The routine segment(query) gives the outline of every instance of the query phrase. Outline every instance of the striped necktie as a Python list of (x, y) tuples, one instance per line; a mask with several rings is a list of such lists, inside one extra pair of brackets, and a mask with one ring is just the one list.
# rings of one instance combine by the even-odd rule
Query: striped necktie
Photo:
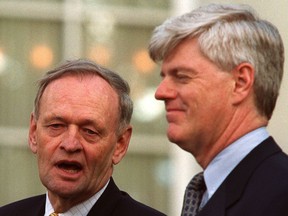
[(52, 213), (48, 216), (58, 216), (58, 214), (54, 212), (55, 213)]

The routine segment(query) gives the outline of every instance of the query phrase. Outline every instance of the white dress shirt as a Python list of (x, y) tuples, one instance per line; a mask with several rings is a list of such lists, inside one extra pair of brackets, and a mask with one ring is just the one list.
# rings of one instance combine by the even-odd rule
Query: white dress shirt
[[(87, 216), (87, 215), (93, 206), (104, 192), (109, 182), (109, 180), (104, 187), (89, 199), (75, 206), (74, 206), (66, 212), (64, 213), (58, 213), (59, 216)], [(52, 212), (53, 214), (54, 210), (49, 199), (48, 194), (47, 192), (46, 195), (46, 199), (45, 212), (44, 216), (49, 216)]]
[(266, 127), (261, 127), (245, 135), (234, 142), (223, 150), (212, 160), (204, 171), (204, 177), (207, 190), (204, 193), (200, 207), (201, 209), (213, 195), (225, 179), (230, 173), (240, 162), (244, 157), (248, 155), (250, 151), (251, 151), (263, 141), (269, 137)]

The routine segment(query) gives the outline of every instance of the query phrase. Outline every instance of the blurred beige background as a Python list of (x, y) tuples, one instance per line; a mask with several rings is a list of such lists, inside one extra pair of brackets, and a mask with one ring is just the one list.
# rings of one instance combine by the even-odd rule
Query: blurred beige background
[[(91, 59), (118, 72), (129, 81), (132, 89), (132, 97), (135, 103), (135, 111), (133, 117), (134, 132), (128, 155), (115, 169), (114, 177), (119, 186), (130, 193), (133, 197), (170, 215), (179, 215), (186, 184), (199, 168), (192, 156), (167, 141), (165, 133), (166, 124), (163, 104), (155, 100), (153, 96), (159, 80), (159, 66), (151, 62), (147, 54), (147, 47), (153, 29), (168, 17), (184, 13), (198, 6), (214, 2), (209, 0), (94, 0), (0, 0), (0, 178), (0, 206), (13, 201), (37, 194), (46, 192), (39, 181), (35, 158), (27, 148), (27, 135), (29, 116), (32, 109), (36, 86), (35, 82), (41, 75), (64, 59), (84, 57)], [(278, 27), (283, 39), (287, 51), (288, 47), (288, 0), (257, 0), (253, 1), (243, 0), (226, 1), (222, 0), (216, 2), (229, 3), (247, 3), (254, 7), (261, 17), (269, 20)], [(288, 67), (285, 61), (285, 72), (279, 99), (272, 119), (269, 125), (269, 131), (279, 143), (286, 152), (288, 152), (288, 99)]]

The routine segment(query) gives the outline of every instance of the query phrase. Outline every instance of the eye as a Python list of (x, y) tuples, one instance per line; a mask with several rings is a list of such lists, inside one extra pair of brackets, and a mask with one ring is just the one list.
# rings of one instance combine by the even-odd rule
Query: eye
[(95, 143), (99, 141), (100, 138), (101, 140), (101, 136), (99, 132), (100, 131), (94, 130), (96, 129), (86, 128), (82, 128), (82, 135), (85, 140), (90, 143)]
[(97, 135), (98, 133), (97, 132), (93, 130), (88, 128), (84, 128), (83, 130), (86, 134), (91, 135)]
[(55, 123), (56, 124), (52, 124), (48, 125), (49, 128), (53, 129), (57, 130), (55, 129), (59, 129), (65, 126), (63, 124)]
[(51, 124), (47, 124), (46, 127), (47, 131), (46, 129), (47, 134), (48, 134), (53, 137), (55, 137), (62, 134), (66, 129), (66, 125), (61, 123), (49, 123)]
[(175, 75), (175, 79), (178, 81), (183, 83), (187, 82), (191, 79), (188, 75), (181, 73), (179, 73)]
[(186, 73), (182, 72), (177, 72), (176, 74), (175, 72), (175, 77), (179, 79), (187, 79), (191, 77)]

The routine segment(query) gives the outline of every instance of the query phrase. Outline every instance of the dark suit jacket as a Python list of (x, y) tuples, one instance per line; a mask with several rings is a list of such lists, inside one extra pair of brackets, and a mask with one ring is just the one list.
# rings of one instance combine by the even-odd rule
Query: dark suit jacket
[(288, 156), (282, 152), (282, 151), (271, 137), (269, 137), (246, 156), (230, 174), (224, 181), (202, 210), (199, 212), (197, 216), (288, 216)]
[[(138, 202), (133, 199), (125, 192), (120, 191), (111, 178), (109, 183), (107, 187), (104, 192), (94, 206), (93, 206), (88, 215), (89, 216), (97, 215), (98, 216), (163, 216), (165, 215), (143, 204)], [(0, 208), (0, 216), (43, 216), (45, 211), (45, 207), (46, 195), (38, 195), (40, 196), (33, 197), (10, 204), (7, 205)]]

